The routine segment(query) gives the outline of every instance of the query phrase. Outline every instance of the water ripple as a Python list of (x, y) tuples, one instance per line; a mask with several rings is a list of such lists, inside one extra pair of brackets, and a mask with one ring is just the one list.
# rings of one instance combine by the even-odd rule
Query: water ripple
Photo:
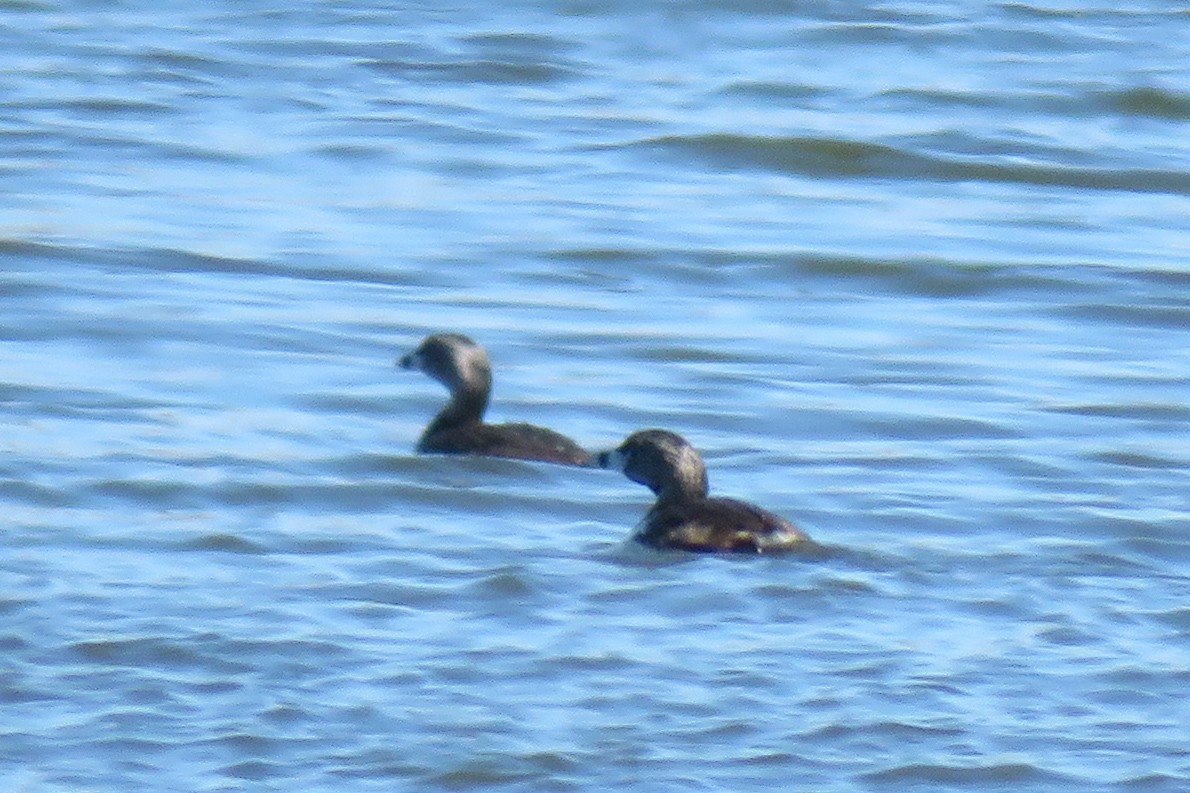
[[(0, 405), (8, 418), (0, 442), (1, 780), (20, 790), (368, 789), (651, 790), (946, 790), (1187, 789), (1187, 429), (1186, 197), (1189, 187), (1186, 10), (1159, 3), (1096, 8), (1031, 4), (705, 2), (697, 5), (295, 3), (285, 8), (172, 4), (167, 26), (156, 8), (12, 2), (0, 57)], [(653, 496), (615, 472), (415, 454), (415, 439), (446, 397), (437, 383), (393, 371), (393, 358), (432, 329), (469, 332), (489, 349), (496, 373), (492, 420), (532, 420), (602, 446), (643, 425), (680, 430), (703, 452), (715, 491), (749, 499), (805, 523), (821, 552), (768, 559), (661, 553), (627, 539)]]
[(622, 144), (616, 148), (687, 162), (694, 160), (719, 169), (758, 169), (781, 174), (823, 178), (868, 178), (949, 182), (1011, 183), (1096, 190), (1167, 193), (1181, 196), (1190, 195), (1190, 171), (1125, 168), (1098, 168), (1043, 164), (1005, 163), (973, 159), (957, 154), (926, 154), (891, 145), (840, 138), (757, 136), (728, 133), (670, 135)]
[(974, 785), (978, 786), (1034, 784), (1049, 785), (1084, 785), (1086, 781), (1074, 776), (1048, 771), (1028, 763), (992, 763), (985, 765), (962, 766), (938, 764), (910, 764), (864, 774), (860, 777), (870, 783), (881, 785), (894, 785), (901, 789), (908, 785)]

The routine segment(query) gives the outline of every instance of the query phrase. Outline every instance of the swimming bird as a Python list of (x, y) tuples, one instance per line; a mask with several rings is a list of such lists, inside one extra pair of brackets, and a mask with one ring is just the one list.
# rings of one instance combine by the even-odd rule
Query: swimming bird
[(589, 459), (589, 453), (571, 439), (555, 431), (525, 423), (486, 424), (482, 420), (489, 401), (492, 383), (491, 367), (485, 350), (468, 337), (457, 333), (436, 333), (425, 338), (416, 349), (400, 358), (397, 363), (401, 368), (420, 370), (446, 387), (451, 398), (425, 429), (417, 444), (417, 452), (476, 455), (543, 461), (583, 466)]
[(622, 471), (630, 480), (647, 486), (658, 497), (634, 532), (634, 539), (652, 547), (705, 552), (728, 551), (732, 552), (765, 553), (817, 546), (808, 535), (783, 518), (744, 501), (709, 496), (705, 465), (697, 451), (679, 435), (665, 430), (649, 429), (632, 433), (618, 447), (592, 455), (591, 464), (597, 467)]

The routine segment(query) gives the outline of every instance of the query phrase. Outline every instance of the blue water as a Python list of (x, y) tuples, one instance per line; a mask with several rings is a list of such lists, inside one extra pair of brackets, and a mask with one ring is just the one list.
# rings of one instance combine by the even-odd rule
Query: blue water
[[(624, 4), (594, 1), (487, 4), (0, 3), (0, 568), (0, 792), (464, 790), (1179, 791), (1190, 788), (1190, 205), (1190, 15), (1175, 4), (886, 2)], [(831, 550), (822, 558), (733, 558), (651, 552), (626, 541), (650, 493), (614, 473), (512, 461), (415, 456), (412, 445), (445, 396), (439, 385), (391, 364), (433, 330), (465, 331), (489, 349), (496, 372), (493, 420), (534, 420), (600, 449), (645, 426), (679, 431), (705, 454), (713, 492), (751, 500), (795, 521)]]

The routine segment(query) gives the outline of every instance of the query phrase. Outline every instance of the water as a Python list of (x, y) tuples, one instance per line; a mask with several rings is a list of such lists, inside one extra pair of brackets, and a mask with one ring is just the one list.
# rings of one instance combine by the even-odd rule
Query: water
[[(1183, 791), (1189, 782), (1190, 291), (1189, 15), (1174, 4), (898, 3), (500, 4), (0, 4), (0, 401), (7, 417), (0, 447), (0, 790), (456, 790)], [(795, 520), (832, 549), (827, 558), (722, 558), (651, 553), (623, 541), (648, 504), (648, 492), (613, 473), (517, 462), (416, 457), (411, 447), (444, 395), (428, 378), (391, 368), (395, 356), (439, 328), (470, 333), (489, 349), (496, 366), (495, 420), (531, 419), (601, 448), (646, 425), (678, 430), (705, 452), (714, 492), (750, 499)]]

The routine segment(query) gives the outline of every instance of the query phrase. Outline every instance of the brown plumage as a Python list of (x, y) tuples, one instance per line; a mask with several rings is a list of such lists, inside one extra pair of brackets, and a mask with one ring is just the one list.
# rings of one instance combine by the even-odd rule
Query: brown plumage
[(813, 547), (814, 543), (805, 533), (783, 518), (744, 501), (708, 496), (708, 482), (704, 464), (698, 452), (681, 437), (669, 431), (652, 429), (635, 432), (616, 448), (594, 455), (593, 461), (598, 467), (620, 470), (631, 480), (649, 487), (658, 497), (634, 533), (634, 538), (649, 546), (696, 551), (722, 551), (763, 553)]

